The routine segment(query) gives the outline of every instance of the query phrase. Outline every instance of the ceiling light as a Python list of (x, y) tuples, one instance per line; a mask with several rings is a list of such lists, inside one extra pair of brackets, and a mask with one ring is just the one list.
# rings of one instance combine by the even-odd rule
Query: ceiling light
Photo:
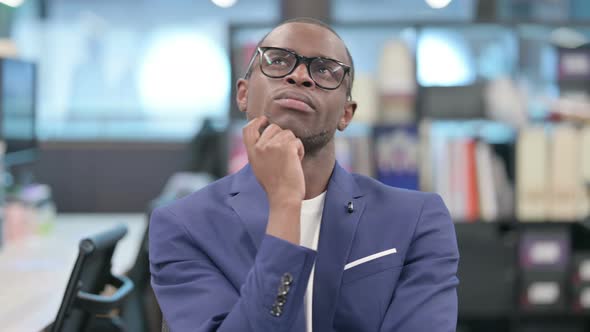
[(428, 5), (432, 8), (437, 9), (441, 9), (449, 5), (452, 0), (425, 0)]
[(24, 1), (25, 0), (0, 0), (0, 3), (2, 3), (8, 6), (13, 7), (17, 7), (21, 5)]
[(227, 8), (231, 7), (237, 3), (237, 0), (211, 0), (214, 4), (222, 8)]

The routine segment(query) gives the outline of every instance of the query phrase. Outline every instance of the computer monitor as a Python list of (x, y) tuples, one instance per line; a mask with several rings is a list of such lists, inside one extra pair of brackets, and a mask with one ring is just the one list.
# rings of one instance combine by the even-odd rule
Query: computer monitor
[(16, 59), (0, 58), (0, 140), (4, 141), (6, 145), (5, 166), (9, 167), (32, 162), (36, 159), (37, 146), (36, 123), (36, 90), (37, 68), (34, 63)]

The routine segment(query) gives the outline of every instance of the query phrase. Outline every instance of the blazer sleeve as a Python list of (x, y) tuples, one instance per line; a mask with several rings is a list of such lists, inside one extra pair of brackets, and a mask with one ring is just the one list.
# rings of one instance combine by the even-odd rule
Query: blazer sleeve
[(427, 331), (452, 332), (456, 331), (458, 308), (456, 288), (458, 284), (457, 272), (459, 255), (454, 227), (448, 211), (441, 198), (436, 194), (428, 194), (419, 217), (394, 296), (387, 310), (382, 326), (380, 331), (401, 331), (414, 332)]
[[(149, 247), (151, 282), (165, 320), (172, 332), (195, 331), (289, 331), (303, 306), (303, 300), (307, 283), (315, 257), (315, 251), (299, 246), (269, 235), (264, 236), (253, 265), (239, 290), (232, 284), (191, 237), (180, 218), (164, 206), (155, 210), (152, 214), (150, 225), (150, 240)], [(277, 310), (275, 304), (284, 299), (284, 304)], [(285, 297), (279, 297), (279, 288), (283, 284), (281, 290)]]

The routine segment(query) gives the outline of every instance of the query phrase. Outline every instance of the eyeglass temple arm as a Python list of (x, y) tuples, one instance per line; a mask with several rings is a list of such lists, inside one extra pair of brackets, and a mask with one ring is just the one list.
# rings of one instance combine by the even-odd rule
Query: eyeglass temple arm
[(257, 47), (252, 56), (247, 67), (246, 73), (245, 74), (243, 78), (246, 79), (248, 79), (251, 73), (252, 67), (255, 60), (259, 52), (261, 52), (260, 48), (258, 47)]

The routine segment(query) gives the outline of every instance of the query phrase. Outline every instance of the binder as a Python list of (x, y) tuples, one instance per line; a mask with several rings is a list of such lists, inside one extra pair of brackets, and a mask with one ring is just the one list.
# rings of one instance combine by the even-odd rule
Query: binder
[(434, 191), (438, 193), (442, 198), (449, 210), (454, 205), (453, 200), (453, 196), (451, 190), (451, 171), (452, 167), (450, 159), (451, 151), (449, 138), (442, 135), (435, 135), (431, 137), (432, 139), (432, 154), (433, 158), (432, 165), (432, 182), (434, 186)]
[(450, 183), (451, 201), (450, 212), (453, 218), (458, 221), (467, 221), (467, 216), (466, 212), (467, 208), (467, 185), (466, 177), (467, 165), (465, 143), (465, 139), (461, 138), (455, 138), (450, 141), (450, 149), (451, 153), (449, 157), (451, 161), (451, 165), (450, 172), (451, 176)]
[(498, 210), (497, 191), (492, 162), (492, 153), (490, 145), (482, 141), (476, 143), (476, 152), (477, 178), (479, 193), (479, 201), (481, 217), (482, 221), (494, 221), (498, 219), (499, 214)]
[(585, 193), (581, 196), (583, 196), (580, 209), (580, 214), (583, 216), (590, 216), (590, 124), (583, 127), (580, 131), (580, 156), (582, 185), (585, 186)]
[(580, 168), (580, 144), (578, 131), (575, 127), (568, 125), (558, 125), (553, 130), (551, 143), (550, 166), (550, 188), (549, 215), (550, 219), (558, 221), (573, 221), (582, 217), (580, 214), (580, 206), (585, 194), (582, 182)]
[(435, 191), (433, 180), (433, 153), (431, 145), (431, 136), (432, 126), (430, 120), (422, 120), (419, 125), (418, 129), (419, 137), (419, 155), (418, 159), (419, 167), (419, 187), (421, 191), (431, 192)]
[(548, 138), (544, 128), (539, 126), (522, 128), (518, 138), (516, 153), (516, 177), (517, 199), (517, 216), (520, 221), (544, 221), (547, 217), (547, 192), (549, 188), (549, 184), (547, 179), (550, 175), (548, 149)]
[(374, 135), (377, 176), (378, 180), (388, 185), (408, 189), (417, 190), (419, 181), (418, 174), (418, 134), (416, 125), (398, 125), (396, 126), (383, 126), (374, 128)]
[(477, 177), (476, 147), (477, 146), (475, 140), (471, 139), (465, 142), (466, 174), (465, 172), (466, 186), (466, 211), (465, 216), (467, 221), (473, 222), (480, 218), (479, 195), (479, 191)]
[(357, 102), (357, 109), (354, 116), (353, 121), (356, 122), (368, 125), (374, 125), (378, 120), (379, 115), (378, 96), (377, 88), (375, 79), (372, 75), (365, 73), (357, 73), (355, 79), (352, 91), (352, 99)]

